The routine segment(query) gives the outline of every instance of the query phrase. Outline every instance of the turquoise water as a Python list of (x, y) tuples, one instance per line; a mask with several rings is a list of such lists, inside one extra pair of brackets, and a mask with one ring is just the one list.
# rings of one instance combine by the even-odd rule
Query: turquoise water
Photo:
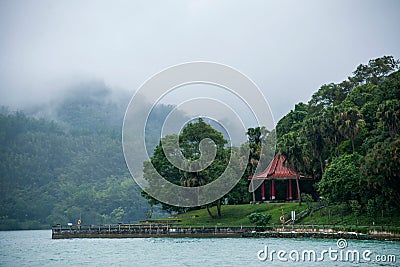
[[(299, 251), (299, 256), (306, 250), (315, 250), (319, 258), (321, 251), (330, 249), (340, 251), (335, 240), (293, 239), (250, 239), (240, 238), (202, 239), (188, 238), (170, 239), (166, 238), (132, 239), (77, 239), (51, 240), (51, 230), (43, 231), (10, 231), (0, 232), (0, 266), (286, 266), (290, 265), (303, 266), (400, 266), (400, 242), (364, 241), (347, 240), (347, 248), (342, 249), (344, 254), (348, 250), (357, 250), (361, 253), (368, 249), (373, 253), (366, 258), (372, 260), (368, 262), (362, 260), (358, 263), (349, 260), (329, 259), (329, 255), (325, 253), (323, 261), (317, 262), (306, 260), (297, 260), (295, 251)], [(282, 250), (288, 253), (279, 259), (275, 252), (272, 262), (270, 257), (264, 261), (260, 261), (257, 255), (259, 250), (264, 250), (267, 245), (269, 255), (272, 250)], [(396, 262), (376, 262), (376, 255), (382, 256), (395, 255)], [(290, 259), (289, 255), (290, 251), (294, 251)], [(263, 258), (265, 254), (261, 253), (259, 257)]]

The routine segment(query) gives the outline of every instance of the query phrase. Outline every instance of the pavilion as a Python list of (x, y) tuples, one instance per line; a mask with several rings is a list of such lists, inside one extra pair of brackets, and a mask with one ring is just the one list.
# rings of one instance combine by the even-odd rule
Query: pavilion
[[(251, 176), (247, 179), (250, 180), (249, 191), (253, 193), (253, 202), (266, 201), (288, 201), (299, 200), (300, 195), (300, 191), (299, 180), (312, 180), (312, 177), (302, 175), (296, 172), (292, 169), (284, 165), (286, 160), (285, 156), (280, 154), (276, 154), (271, 162), (263, 172)], [(277, 200), (276, 195), (276, 181), (285, 181), (286, 193), (286, 198)], [(261, 199), (256, 200), (256, 195), (260, 196), (260, 192), (257, 193), (255, 192), (261, 190)], [(268, 188), (268, 195), (265, 188)]]

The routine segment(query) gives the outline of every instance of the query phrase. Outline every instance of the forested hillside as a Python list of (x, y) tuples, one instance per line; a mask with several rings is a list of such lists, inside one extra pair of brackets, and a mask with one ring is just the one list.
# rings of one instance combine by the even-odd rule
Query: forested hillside
[[(51, 105), (32, 108), (23, 112), (10, 112), (3, 107), (0, 116), (0, 229), (21, 229), (49, 227), (56, 223), (76, 222), (80, 217), (85, 224), (132, 222), (145, 218), (149, 208), (146, 200), (140, 196), (140, 189), (130, 176), (123, 157), (121, 142), (121, 129), (124, 112), (129, 99), (129, 95), (116, 98), (106, 86), (99, 84), (89, 84), (79, 86)], [(149, 123), (156, 126), (171, 107), (161, 106)]]
[[(343, 216), (347, 214), (359, 216), (361, 213), (376, 222), (376, 217), (382, 218), (400, 214), (400, 160), (399, 156), (400, 102), (400, 80), (399, 61), (390, 56), (370, 60), (367, 65), (360, 64), (348, 79), (338, 84), (332, 83), (323, 85), (312, 96), (308, 103), (300, 103), (279, 121), (275, 131), (269, 132), (263, 127), (249, 128), (247, 132), (248, 142), (250, 146), (250, 155), (236, 164), (247, 164), (247, 170), (233, 190), (223, 197), (228, 203), (241, 204), (250, 202), (250, 195), (247, 190), (248, 176), (253, 174), (260, 158), (261, 145), (270, 145), (268, 139), (276, 133), (277, 139), (277, 152), (286, 156), (286, 164), (299, 173), (314, 177), (314, 180), (301, 184), (301, 199), (307, 202), (318, 201), (323, 205), (336, 205)], [(151, 164), (171, 182), (183, 186), (196, 186), (201, 183), (206, 184), (219, 175), (216, 169), (208, 168), (206, 172), (190, 173), (182, 172), (172, 166), (166, 158), (163, 147), (168, 148), (171, 142), (168, 138), (177, 138), (171, 136), (164, 138), (156, 148), (151, 159)], [(202, 122), (188, 126), (185, 130), (200, 127), (196, 132), (205, 133), (209, 127)], [(144, 163), (145, 178), (151, 179), (153, 174), (148, 162)], [(178, 208), (164, 205), (165, 210)], [(284, 194), (285, 187), (276, 189)], [(182, 133), (178, 140), (186, 140)], [(198, 153), (188, 154), (197, 158)], [(150, 204), (158, 202), (150, 198)], [(222, 163), (219, 168), (225, 169)], [(184, 146), (181, 152), (185, 153)]]
[[(76, 222), (80, 217), (85, 224), (132, 222), (146, 218), (150, 209), (159, 209), (150, 206), (147, 200), (141, 196), (141, 191), (131, 178), (123, 157), (121, 142), (121, 128), (125, 109), (129, 99), (128, 95), (116, 95), (104, 84), (82, 84), (46, 106), (32, 107), (21, 112), (11, 112), (4, 106), (0, 111), (0, 229), (22, 229), (45, 228), (57, 223)], [(243, 159), (240, 164), (247, 164), (248, 168), (236, 187), (225, 197), (229, 204), (249, 203), (251, 196), (247, 191), (247, 177), (253, 173), (258, 162), (261, 144), (269, 145), (268, 138), (276, 135), (278, 151), (286, 156), (288, 165), (299, 172), (315, 177), (315, 184), (304, 191), (313, 192), (313, 198), (331, 204), (338, 204), (342, 209), (342, 213), (365, 214), (372, 218), (400, 213), (400, 158), (399, 154), (400, 104), (400, 79), (399, 62), (391, 56), (370, 60), (367, 65), (359, 65), (352, 75), (340, 84), (332, 83), (321, 86), (307, 103), (300, 103), (277, 123), (276, 131), (268, 132), (262, 127), (250, 128), (247, 133), (251, 151), (250, 158)], [(162, 105), (156, 107), (150, 115), (146, 130), (148, 151), (156, 151), (151, 160), (159, 163), (158, 169), (169, 169), (161, 153), (159, 140), (160, 128), (166, 116), (173, 107)], [(175, 172), (171, 177), (178, 184), (186, 186), (196, 186), (214, 178), (206, 175), (221, 172), (222, 164), (212, 172), (198, 176), (187, 175), (177, 179)], [(215, 130), (204, 123), (200, 123), (213, 134)], [(310, 195), (302, 197), (310, 202)], [(139, 170), (144, 164), (138, 161)], [(135, 114), (142, 117), (148, 114)]]
[(337, 203), (343, 206), (343, 210), (357, 214), (367, 214), (371, 217), (380, 216), (389, 216), (395, 212), (400, 213), (400, 155), (399, 151), (400, 109), (400, 80), (399, 61), (390, 56), (370, 60), (367, 65), (360, 64), (348, 79), (338, 84), (332, 83), (324, 85), (315, 93), (307, 104), (300, 103), (282, 119), (277, 124), (278, 149), (287, 156), (289, 165), (306, 174), (316, 177), (316, 193), (315, 198), (320, 197), (329, 204)]

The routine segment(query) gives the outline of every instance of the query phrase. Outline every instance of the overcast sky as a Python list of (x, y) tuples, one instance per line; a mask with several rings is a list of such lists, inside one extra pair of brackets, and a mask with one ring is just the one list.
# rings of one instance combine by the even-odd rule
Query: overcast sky
[(262, 90), (271, 106), (275, 119), (280, 118), (301, 101), (308, 101), (310, 97), (322, 84), (342, 81), (361, 63), (367, 63), (369, 59), (389, 54), (400, 59), (400, 1), (229, 1), (32, 1), (12, 1), (0, 0), (0, 104), (15, 107), (46, 101), (59, 93), (67, 86), (81, 80), (99, 80), (116, 90), (128, 90), (133, 93), (144, 81), (157, 72), (169, 66), (190, 61), (212, 61), (230, 65), (250, 77)]

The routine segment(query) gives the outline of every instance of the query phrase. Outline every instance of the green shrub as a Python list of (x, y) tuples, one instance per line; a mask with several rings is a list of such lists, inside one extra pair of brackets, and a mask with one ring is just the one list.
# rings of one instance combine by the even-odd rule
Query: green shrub
[(267, 226), (272, 217), (270, 214), (266, 215), (258, 212), (254, 212), (248, 216), (250, 222), (254, 224), (259, 227), (263, 227)]

